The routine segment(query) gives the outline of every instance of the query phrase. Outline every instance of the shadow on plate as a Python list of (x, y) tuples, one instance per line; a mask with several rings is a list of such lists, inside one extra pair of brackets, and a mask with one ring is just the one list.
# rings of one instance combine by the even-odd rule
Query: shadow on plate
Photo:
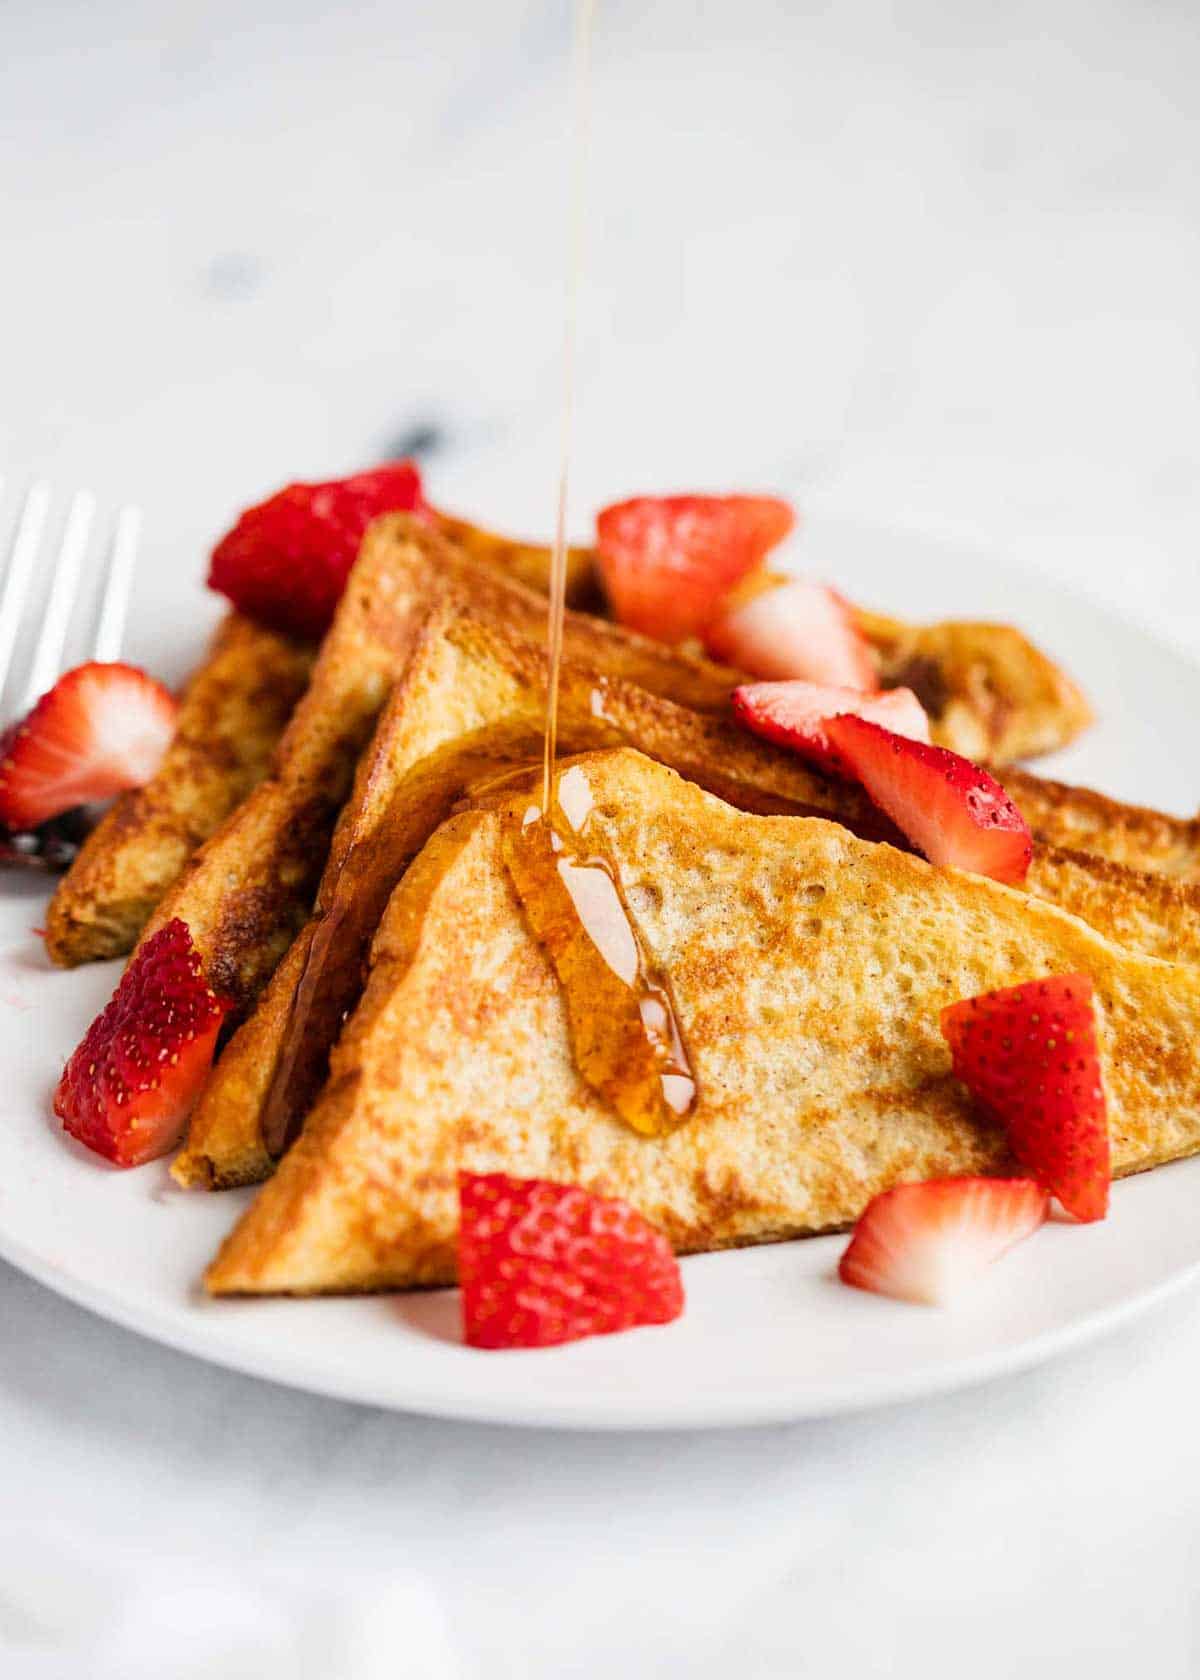
[(462, 1345), (462, 1326), (458, 1291), (451, 1289), (440, 1289), (395, 1297), (395, 1310), (411, 1328), (431, 1339), (458, 1345)]

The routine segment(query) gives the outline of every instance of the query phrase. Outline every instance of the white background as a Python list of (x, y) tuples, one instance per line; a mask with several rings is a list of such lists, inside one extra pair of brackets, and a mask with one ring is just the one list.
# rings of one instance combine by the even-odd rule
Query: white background
[[(443, 1425), (342, 1407), (208, 1369), (104, 1325), (0, 1269), (0, 1667), (10, 1675), (427, 1676), (862, 1676), (1047, 1674), (1067, 1662), (1106, 1680), (1136, 1667), (1163, 1680), (1197, 1672), (1199, 1299), (1191, 1294), (1093, 1351), (962, 1397), (833, 1424), (718, 1436), (603, 1439)], [(574, 517), (635, 488), (773, 486), (814, 508), (985, 543), (1200, 645), (1200, 183), (1200, 24), (1191, 0), (840, 4), (598, 0), (589, 258), (581, 346)], [(17, 487), (34, 471), (144, 506), (149, 524), (139, 587), (152, 604), (180, 568), (194, 574), (232, 510), (288, 477), (334, 474), (379, 458), (415, 427), (441, 433), (428, 478), (441, 501), (533, 533), (549, 528), (556, 468), (564, 253), (566, 5), (494, 0), (361, 4), (11, 0), (0, 14), (0, 471)], [(195, 623), (168, 614), (131, 652), (174, 674), (216, 610), (198, 593)]]

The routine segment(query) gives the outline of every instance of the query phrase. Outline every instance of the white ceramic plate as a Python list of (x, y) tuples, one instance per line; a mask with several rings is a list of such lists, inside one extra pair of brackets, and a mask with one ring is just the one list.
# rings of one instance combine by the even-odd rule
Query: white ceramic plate
[[(175, 1191), (161, 1163), (127, 1174), (108, 1169), (62, 1136), (49, 1116), (50, 1094), (60, 1066), (117, 978), (116, 964), (63, 974), (49, 969), (36, 935), (45, 891), (9, 877), (0, 891), (0, 1255), (63, 1294), (130, 1328), (209, 1360), (304, 1388), (387, 1407), (513, 1423), (614, 1428), (723, 1425), (814, 1416), (917, 1397), (1025, 1366), (1114, 1326), (1200, 1270), (1200, 1158), (1116, 1186), (1109, 1220), (1092, 1228), (1052, 1224), (993, 1270), (981, 1290), (956, 1309), (934, 1312), (847, 1290), (833, 1276), (844, 1238), (828, 1238), (684, 1261), (689, 1309), (678, 1324), (544, 1351), (494, 1354), (459, 1346), (456, 1294), (320, 1301), (210, 1302), (195, 1287), (203, 1266), (246, 1198)], [(1102, 721), (1055, 769), (1134, 799), (1185, 810), (1195, 805), (1193, 716), (1200, 702), (1200, 664), (1107, 612), (975, 554), (912, 535), (828, 522), (813, 522), (793, 558), (867, 601), (914, 616), (968, 614), (1015, 619), (1063, 659), (1092, 693)], [(186, 624), (197, 597), (180, 581), (179, 623)]]

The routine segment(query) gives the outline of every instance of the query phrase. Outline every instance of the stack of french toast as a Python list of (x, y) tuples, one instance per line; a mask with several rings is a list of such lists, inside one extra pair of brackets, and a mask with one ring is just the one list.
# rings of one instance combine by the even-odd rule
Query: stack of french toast
[[(749, 677), (684, 636), (659, 640), (603, 586), (592, 549), (567, 555), (555, 777), (583, 791), (587, 851), (617, 888), (638, 957), (668, 990), (692, 1085), (686, 1116), (640, 1128), (587, 1069), (587, 1046), (604, 1028), (606, 970), (581, 956), (579, 928), (547, 934), (512, 870), (511, 837), (539, 806), (548, 679), (546, 631), (551, 555), (418, 506), (370, 522), (321, 639), (231, 611), (181, 697), (175, 735), (151, 780), (118, 796), (58, 886), (45, 921), (48, 953), (63, 966), (130, 954), (160, 998), (176, 970), (206, 989), (188, 1024), (190, 1087), (134, 1161), (181, 1142), (171, 1170), (178, 1184), (207, 1191), (261, 1184), (206, 1273), (212, 1294), (313, 1294), (449, 1284), (458, 1277), (459, 1189), (463, 1173), (578, 1187), (629, 1204), (681, 1254), (849, 1228), (881, 1193), (929, 1180), (1007, 1178), (1021, 1167), (1012, 1136), (960, 1077), (940, 1018), (947, 1006), (1056, 975), (1088, 976), (1113, 1176), (1137, 1172), (1200, 1149), (1200, 826), (1013, 767), (1066, 743), (1090, 718), (1072, 680), (1013, 627), (970, 623), (913, 624), (849, 607), (872, 690), (915, 695), (931, 747), (984, 765), (1015, 811), (1024, 852), (1015, 874), (947, 862), (836, 756), (795, 752), (778, 730), (745, 728), (730, 700)], [(164, 941), (182, 926), (188, 947), (176, 962)]]

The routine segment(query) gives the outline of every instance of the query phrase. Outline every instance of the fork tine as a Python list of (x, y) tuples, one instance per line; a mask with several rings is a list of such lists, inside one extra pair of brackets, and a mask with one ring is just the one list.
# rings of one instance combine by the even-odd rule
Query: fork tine
[(62, 672), (62, 658), (95, 508), (95, 498), (87, 491), (76, 493), (71, 502), (53, 574), (50, 593), (30, 671), (22, 712), (27, 712), (54, 683)]
[(108, 662), (119, 659), (132, 584), (141, 526), (141, 515), (138, 507), (126, 506), (119, 514), (115, 530), (94, 650), (95, 660)]
[(0, 597), (0, 698), (7, 683), (26, 598), (48, 511), (50, 495), (48, 483), (39, 479), (32, 484), (25, 498), (12, 545), (3, 593)]

